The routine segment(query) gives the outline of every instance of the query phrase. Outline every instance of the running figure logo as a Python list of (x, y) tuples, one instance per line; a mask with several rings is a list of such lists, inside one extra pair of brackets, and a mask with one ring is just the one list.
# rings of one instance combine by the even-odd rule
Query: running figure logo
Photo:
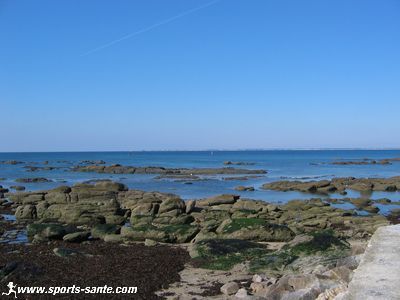
[(16, 291), (15, 289), (17, 285), (16, 283), (15, 286), (13, 282), (9, 282), (7, 286), (9, 289), (8, 293), (3, 292), (2, 295), (4, 295), (8, 296), (12, 293), (14, 293), (14, 297), (17, 298)]

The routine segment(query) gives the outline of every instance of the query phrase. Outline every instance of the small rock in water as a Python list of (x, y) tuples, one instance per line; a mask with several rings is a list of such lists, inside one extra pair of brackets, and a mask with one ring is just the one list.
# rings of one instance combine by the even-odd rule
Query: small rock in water
[(17, 191), (21, 191), (25, 190), (25, 187), (24, 186), (16, 185), (14, 186), (10, 186), (10, 188), (16, 190)]
[(237, 186), (235, 189), (235, 190), (240, 191), (255, 191), (255, 188), (250, 186)]
[(225, 284), (220, 288), (221, 292), (226, 295), (232, 295), (236, 293), (239, 289), (239, 285), (235, 282), (230, 282)]

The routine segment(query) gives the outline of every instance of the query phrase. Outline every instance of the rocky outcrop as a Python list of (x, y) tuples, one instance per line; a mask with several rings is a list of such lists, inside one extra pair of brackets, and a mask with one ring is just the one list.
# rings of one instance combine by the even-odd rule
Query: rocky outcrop
[(335, 178), (331, 180), (309, 181), (286, 181), (288, 180), (266, 183), (261, 187), (264, 189), (283, 191), (297, 191), (309, 193), (324, 193), (343, 192), (347, 189), (359, 191), (385, 191), (390, 192), (400, 190), (400, 175), (395, 177), (387, 178), (356, 178), (352, 177), (342, 178)]
[(39, 183), (52, 182), (52, 180), (46, 178), (40, 177), (36, 177), (32, 178), (19, 178), (15, 180), (15, 182), (24, 183)]
[(242, 162), (228, 161), (224, 161), (224, 165), (253, 165), (256, 163), (246, 162)]
[(125, 186), (121, 184), (110, 182), (99, 182), (94, 185), (84, 184), (78, 184), (72, 187), (62, 186), (52, 190), (40, 192), (29, 192), (10, 194), (9, 198), (15, 203), (19, 205), (17, 209), (16, 216), (18, 220), (35, 219), (45, 219), (70, 224), (74, 224), (78, 225), (83, 224), (108, 223), (121, 223), (124, 219), (123, 214), (117, 201), (118, 192), (125, 190)]
[(83, 160), (79, 162), (81, 163), (79, 164), (95, 165), (102, 165), (107, 163), (103, 160)]
[(251, 179), (260, 178), (265, 176), (262, 175), (251, 175), (247, 176), (239, 176), (225, 177), (221, 178), (226, 181), (236, 181), (234, 180), (241, 181), (245, 181)]
[(40, 166), (24, 166), (24, 170), (25, 168), (27, 172), (45, 171), (49, 171), (57, 169), (61, 169), (63, 167), (58, 167), (48, 166), (44, 167)]
[(180, 175), (205, 175), (228, 174), (264, 174), (267, 172), (265, 170), (253, 169), (241, 169), (228, 167), (222, 168), (196, 168), (192, 169), (180, 168), (149, 167), (122, 166), (118, 164), (107, 166), (92, 165), (86, 166), (76, 166), (71, 170), (78, 172), (91, 172), (100, 173), (123, 174), (157, 174)]
[[(379, 215), (358, 216), (355, 212), (336, 208), (321, 199), (297, 200), (281, 205), (241, 198), (237, 195), (225, 194), (198, 200), (184, 201), (177, 195), (165, 193), (129, 190), (122, 184), (110, 181), (97, 181), (93, 183), (81, 183), (70, 187), (64, 186), (47, 191), (8, 193), (8, 197), (16, 208), (15, 214), (20, 225), (27, 223), (27, 234), (34, 243), (61, 240), (73, 248), (73, 243), (94, 243), (97, 239), (110, 243), (130, 243), (143, 242), (150, 247), (159, 247), (158, 243), (186, 243), (194, 264), (207, 269), (233, 271), (222, 273), (219, 284), (213, 289), (227, 297), (250, 297), (270, 299), (332, 299), (344, 291), (360, 261), (359, 252), (347, 239), (361, 241), (370, 237), (379, 226), (388, 224), (387, 218)], [(368, 200), (352, 199), (353, 204), (363, 208), (372, 206)], [(247, 272), (235, 272), (238, 266), (245, 268)], [(250, 273), (258, 275), (251, 279)]]
[(229, 239), (251, 240), (261, 242), (282, 242), (289, 241), (294, 238), (294, 232), (285, 225), (279, 225), (270, 223), (264, 219), (256, 218), (234, 218), (229, 220), (225, 220), (216, 230), (216, 232), (220, 238)]
[(251, 186), (238, 186), (234, 188), (236, 189), (234, 190), (239, 191), (255, 191), (255, 188)]
[[(358, 265), (359, 260), (350, 255), (354, 250), (346, 241), (335, 237), (333, 233), (328, 231), (324, 231), (307, 235), (303, 235), (275, 251), (271, 250), (268, 245), (237, 239), (213, 239), (205, 240), (192, 244), (189, 252), (196, 265), (213, 271), (190, 267), (181, 272), (182, 282), (158, 294), (173, 300), (178, 294), (183, 298), (189, 298), (194, 294), (199, 295), (197, 299), (207, 299), (208, 293), (214, 291), (213, 298), (220, 299), (276, 299), (307, 299), (330, 300), (347, 289), (347, 285), (353, 275), (353, 271)], [(215, 288), (210, 288), (210, 283), (214, 284)]]
[(17, 191), (21, 191), (25, 190), (25, 187), (23, 186), (17, 185), (13, 185), (15, 186), (10, 186), (11, 189), (13, 189)]
[(384, 165), (389, 165), (393, 163), (391, 162), (396, 162), (400, 161), (400, 158), (389, 158), (377, 160), (373, 159), (369, 159), (368, 158), (361, 160), (347, 161), (345, 160), (335, 161), (331, 164), (336, 165), (373, 165), (377, 164)]
[(389, 159), (385, 159), (383, 160), (371, 160), (353, 161), (336, 161), (331, 164), (336, 165), (373, 165), (377, 164), (384, 165), (389, 165), (391, 164), (391, 160)]
[[(132, 240), (141, 241), (148, 239), (159, 242), (182, 243), (191, 241), (196, 242), (209, 239), (236, 239), (260, 242), (286, 242), (292, 240), (295, 235), (334, 228), (340, 236), (347, 238), (368, 238), (377, 227), (388, 223), (387, 219), (380, 215), (358, 216), (355, 212), (336, 208), (321, 199), (314, 199), (302, 201), (291, 201), (284, 205), (274, 205), (266, 202), (247, 199), (241, 199), (239, 195), (225, 194), (195, 201), (183, 201), (178, 195), (156, 192), (147, 192), (136, 190), (129, 190), (122, 184), (110, 181), (98, 181), (93, 183), (80, 183), (71, 187), (63, 186), (47, 191), (8, 193), (10, 200), (14, 202), (16, 219), (21, 222), (59, 223), (63, 224), (82, 225), (94, 229), (91, 234), (108, 241)], [(365, 209), (374, 208), (369, 201), (353, 200), (354, 203)], [(107, 228), (112, 228), (109, 233)]]
[(8, 161), (0, 161), (0, 164), (13, 165), (22, 164), (25, 162), (14, 160), (10, 160)]

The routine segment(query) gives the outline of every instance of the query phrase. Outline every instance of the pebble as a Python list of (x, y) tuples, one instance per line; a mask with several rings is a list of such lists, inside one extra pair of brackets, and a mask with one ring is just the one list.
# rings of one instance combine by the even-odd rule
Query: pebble
[(255, 274), (252, 279), (253, 282), (261, 282), (267, 280), (267, 277), (265, 275)]
[(236, 293), (239, 289), (239, 285), (235, 282), (230, 282), (225, 284), (220, 288), (221, 292), (226, 295), (232, 295)]
[(240, 288), (242, 289), (239, 289), (235, 295), (235, 297), (240, 298), (247, 298), (248, 296), (248, 294), (245, 288)]

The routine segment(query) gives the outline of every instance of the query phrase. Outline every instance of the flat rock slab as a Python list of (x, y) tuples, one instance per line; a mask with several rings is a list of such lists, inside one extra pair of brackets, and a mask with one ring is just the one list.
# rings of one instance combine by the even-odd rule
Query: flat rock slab
[(353, 278), (349, 285), (348, 293), (344, 299), (367, 300), (396, 300), (400, 299), (400, 224), (398, 225), (380, 227), (373, 235), (368, 245), (365, 253), (361, 261), (359, 266), (355, 271)]

